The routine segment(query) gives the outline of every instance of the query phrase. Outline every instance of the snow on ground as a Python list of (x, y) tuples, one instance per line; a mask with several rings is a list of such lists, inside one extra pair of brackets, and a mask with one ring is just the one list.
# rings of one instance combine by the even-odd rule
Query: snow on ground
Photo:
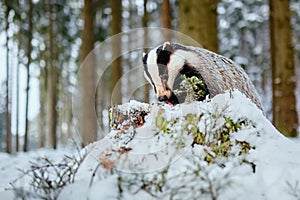
[[(173, 107), (168, 105), (158, 106), (153, 106), (144, 126), (136, 129), (130, 129), (124, 132), (112, 131), (103, 139), (88, 146), (82, 150), (82, 154), (89, 153), (81, 165), (75, 177), (75, 182), (65, 187), (59, 195), (57, 199), (177, 199), (270, 199), (274, 200), (289, 199), (300, 199), (300, 144), (282, 136), (251, 101), (238, 91), (223, 93), (206, 102), (197, 102), (190, 104), (184, 104)], [(202, 132), (214, 130), (225, 122), (223, 117), (213, 121), (218, 115), (227, 117), (235, 121), (245, 121), (238, 130), (230, 135), (230, 141), (244, 141), (250, 144), (252, 148), (245, 154), (240, 154), (241, 148), (233, 143), (228, 157), (220, 157), (210, 164), (204, 159), (208, 152), (213, 154), (208, 147), (196, 144), (191, 147), (192, 139), (191, 135), (181, 134), (185, 125), (182, 116), (186, 116), (190, 113), (203, 113), (197, 126)], [(29, 168), (28, 161), (37, 159), (39, 153), (51, 157), (62, 157), (63, 152), (56, 153), (45, 150), (35, 152), (21, 153), (11, 157), (6, 154), (0, 154), (0, 196), (9, 181), (17, 177), (16, 168)], [(125, 110), (131, 106), (138, 107), (138, 102), (132, 102), (124, 106)], [(159, 115), (168, 121), (167, 126), (163, 121), (157, 121)], [(168, 133), (164, 133), (156, 128), (157, 124)], [(12, 197), (12, 193), (5, 193), (7, 198)], [(209, 135), (204, 139), (209, 140)], [(187, 129), (192, 128), (190, 124)]]
[[(42, 148), (37, 150), (31, 151), (25, 153), (21, 152), (11, 155), (4, 153), (0, 153), (0, 199), (6, 200), (7, 199), (12, 199), (14, 196), (10, 190), (11, 186), (10, 183), (19, 178), (24, 174), (20, 171), (23, 171), (29, 170), (33, 163), (41, 163), (42, 158), (48, 158), (51, 162), (55, 163), (60, 162), (65, 155), (70, 155), (74, 154), (74, 149), (70, 148), (62, 148), (57, 150)], [(22, 182), (23, 185), (27, 184), (26, 182)]]

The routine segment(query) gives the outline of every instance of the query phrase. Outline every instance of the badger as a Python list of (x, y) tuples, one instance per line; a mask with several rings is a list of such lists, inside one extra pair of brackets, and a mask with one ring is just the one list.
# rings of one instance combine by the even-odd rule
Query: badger
[[(177, 95), (173, 92), (180, 87), (180, 84), (183, 80), (183, 74), (187, 77), (196, 77), (202, 80), (204, 84), (204, 88), (203, 89), (211, 98), (220, 93), (224, 93), (225, 90), (237, 89), (243, 93), (256, 104), (259, 109), (263, 110), (260, 99), (256, 90), (243, 68), (236, 64), (232, 60), (205, 49), (197, 47), (183, 45), (176, 43), (165, 42), (165, 43), (143, 54), (144, 76), (152, 86), (156, 94), (159, 101), (174, 105), (185, 102), (186, 93), (184, 93)], [(203, 98), (195, 100), (203, 101)]]

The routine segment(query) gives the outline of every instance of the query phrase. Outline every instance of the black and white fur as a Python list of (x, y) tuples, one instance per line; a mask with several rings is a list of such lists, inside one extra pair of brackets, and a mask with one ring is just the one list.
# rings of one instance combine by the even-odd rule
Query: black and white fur
[(251, 81), (243, 69), (231, 60), (202, 48), (186, 46), (179, 44), (166, 42), (165, 43), (151, 50), (147, 53), (143, 55), (144, 71), (144, 75), (153, 87), (159, 101), (164, 101), (171, 104), (183, 103), (185, 100), (185, 94), (184, 93), (179, 96), (174, 94), (174, 91), (179, 88), (183, 74), (187, 77), (195, 76), (202, 79), (205, 85), (206, 93), (213, 97), (218, 94), (230, 89), (238, 89), (242, 92), (249, 98), (262, 110), (262, 106), (258, 95)]

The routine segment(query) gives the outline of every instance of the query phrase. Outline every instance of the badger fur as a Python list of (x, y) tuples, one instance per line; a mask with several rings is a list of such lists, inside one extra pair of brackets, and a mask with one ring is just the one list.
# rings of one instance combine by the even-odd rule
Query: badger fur
[[(144, 71), (144, 75), (153, 87), (159, 101), (164, 101), (173, 105), (185, 102), (185, 94), (179, 95), (175, 95), (174, 92), (183, 80), (182, 75), (189, 77), (195, 76), (199, 78), (204, 82), (206, 91), (211, 97), (230, 89), (237, 89), (242, 92), (258, 106), (262, 111), (262, 105), (254, 86), (243, 69), (231, 60), (205, 49), (191, 46), (185, 46), (180, 44), (165, 42), (165, 43), (151, 50), (147, 53), (143, 55)], [(200, 101), (204, 99), (196, 99)]]

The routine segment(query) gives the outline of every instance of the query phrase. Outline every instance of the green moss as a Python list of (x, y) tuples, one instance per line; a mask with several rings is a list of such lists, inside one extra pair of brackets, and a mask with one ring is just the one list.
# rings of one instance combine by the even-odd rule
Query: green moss
[(197, 77), (193, 76), (193, 77), (188, 78), (184, 76), (184, 78), (186, 81), (189, 86), (190, 84), (190, 88), (191, 86), (194, 92), (194, 95), (195, 99), (199, 99), (205, 97), (206, 93), (205, 90), (205, 86), (203, 81)]
[[(174, 131), (170, 128), (176, 125), (181, 127), (181, 131), (179, 131), (182, 134), (191, 134), (193, 137), (193, 145), (204, 145), (206, 153), (204, 160), (209, 163), (214, 163), (218, 157), (238, 156), (239, 155), (246, 154), (253, 148), (248, 142), (244, 141), (240, 141), (236, 140), (231, 137), (232, 134), (236, 133), (244, 127), (249, 127), (247, 126), (256, 127), (246, 120), (241, 119), (236, 121), (230, 118), (223, 115), (211, 115), (210, 123), (215, 125), (212, 127), (207, 127), (208, 130), (204, 132), (199, 129), (199, 123), (203, 120), (208, 120), (203, 118), (204, 114), (188, 114), (179, 120), (175, 119), (168, 121), (164, 116), (165, 111), (162, 109), (158, 111), (158, 115), (156, 118), (156, 125), (159, 130), (171, 135), (179, 133), (178, 130)], [(232, 155), (230, 151), (234, 145), (239, 145), (241, 150), (237, 155)], [(215, 122), (221, 118), (223, 118), (223, 123), (219, 124)], [(183, 144), (177, 141), (178, 145)]]
[(198, 115), (194, 114), (187, 114), (184, 118), (184, 119), (186, 123), (184, 126), (184, 129), (187, 133), (192, 134), (194, 141), (194, 143), (199, 144), (204, 144), (205, 134), (204, 134), (200, 131), (198, 127), (198, 123), (199, 123), (203, 115), (196, 116)]
[(195, 76), (189, 77), (184, 76), (186, 75), (182, 75), (182, 79), (183, 79), (182, 83), (180, 85), (179, 89), (174, 91), (175, 95), (179, 95), (182, 93), (186, 93), (186, 102), (191, 102), (197, 100), (204, 99), (208, 93), (205, 85), (203, 81), (199, 78)]
[(251, 150), (249, 149), (253, 149), (253, 148), (248, 142), (244, 141), (240, 141), (236, 140), (236, 143), (238, 146), (239, 144), (241, 148), (240, 155), (242, 154), (246, 154)]
[(158, 112), (158, 116), (156, 118), (156, 127), (160, 130), (166, 133), (169, 133), (170, 130), (169, 130), (167, 126), (168, 126), (168, 122), (167, 121), (163, 115), (164, 114), (164, 110), (162, 109), (161, 108)]

